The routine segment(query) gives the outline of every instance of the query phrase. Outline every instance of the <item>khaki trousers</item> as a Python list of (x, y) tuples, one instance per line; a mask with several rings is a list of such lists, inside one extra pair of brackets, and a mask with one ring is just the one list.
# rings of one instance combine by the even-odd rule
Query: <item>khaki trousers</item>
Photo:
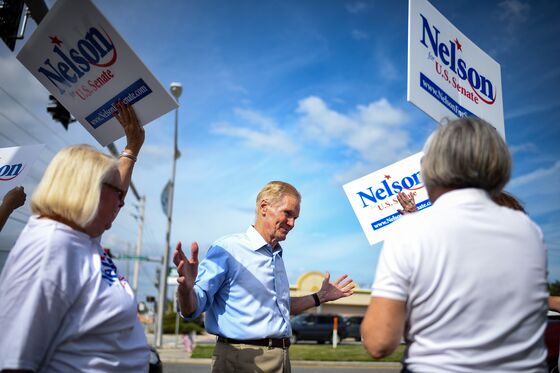
[(212, 360), (212, 373), (291, 373), (291, 368), (288, 349), (278, 348), (273, 348), (243, 344), (230, 344), (217, 341)]

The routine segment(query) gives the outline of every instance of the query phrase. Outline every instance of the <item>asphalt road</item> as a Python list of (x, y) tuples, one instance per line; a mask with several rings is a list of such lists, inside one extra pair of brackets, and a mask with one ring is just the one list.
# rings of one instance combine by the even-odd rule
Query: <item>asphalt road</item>
[[(292, 367), (292, 373), (315, 373), (330, 372), (335, 373), (365, 373), (369, 372), (384, 373), (396, 373), (400, 372), (400, 369), (374, 368), (371, 367), (365, 368), (322, 366), (319, 363), (317, 366), (309, 367)], [(165, 363), (163, 369), (163, 373), (210, 373), (210, 366), (201, 364), (177, 364)]]

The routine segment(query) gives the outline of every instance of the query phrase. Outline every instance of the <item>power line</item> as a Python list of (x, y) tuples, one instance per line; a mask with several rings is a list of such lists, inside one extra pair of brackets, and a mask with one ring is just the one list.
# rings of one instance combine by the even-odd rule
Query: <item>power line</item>
[[(151, 242), (155, 244), (156, 244), (156, 248), (158, 246), (156, 243), (161, 240), (156, 239), (156, 237), (154, 233), (149, 225), (145, 225), (146, 229), (147, 227), (147, 232), (150, 237), (149, 236)], [(161, 250), (157, 250), (157, 252), (161, 252)], [(144, 241), (146, 241), (145, 239)]]
[(147, 228), (146, 231), (150, 237), (150, 239), (154, 242), (158, 241), (157, 240), (155, 237), (155, 236), (154, 232), (153, 232), (151, 227), (148, 225), (145, 227)]
[(120, 223), (113, 222), (112, 225), (115, 226), (116, 226), (123, 230), (128, 231), (129, 234), (135, 235), (136, 233), (132, 228), (124, 224)]

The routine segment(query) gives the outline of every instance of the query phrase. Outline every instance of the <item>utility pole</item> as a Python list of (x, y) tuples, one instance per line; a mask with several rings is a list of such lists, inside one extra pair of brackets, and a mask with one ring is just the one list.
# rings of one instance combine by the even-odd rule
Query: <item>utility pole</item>
[[(126, 256), (128, 257), (132, 256), (130, 254), (131, 246), (130, 242), (126, 242)], [(128, 279), (130, 274), (129, 269), (130, 269), (129, 260), (127, 260), (126, 263), (126, 278)]]
[[(167, 219), (166, 242), (163, 256), (159, 293), (156, 338), (156, 347), (162, 347), (163, 321), (165, 311), (167, 294), (167, 281), (169, 266), (170, 238), (171, 233), (173, 206), (174, 191), (175, 187), (176, 166), (176, 162), (179, 157), (178, 144), (178, 106), (175, 110), (174, 141), (174, 145), (172, 165), (172, 173), (170, 183), (170, 189), (168, 198)], [(180, 83), (172, 82), (170, 89), (172, 94), (178, 102), (179, 97), (182, 92), (182, 86)]]
[(133, 284), (132, 286), (135, 292), (137, 292), (138, 288), (139, 271), (140, 267), (140, 262), (139, 258), (141, 254), (143, 230), (144, 217), (145, 201), (145, 196), (140, 197), (140, 206), (139, 204), (140, 213), (138, 217), (139, 219), (139, 223), (137, 239), (135, 256), (138, 258), (135, 260), (133, 276)]

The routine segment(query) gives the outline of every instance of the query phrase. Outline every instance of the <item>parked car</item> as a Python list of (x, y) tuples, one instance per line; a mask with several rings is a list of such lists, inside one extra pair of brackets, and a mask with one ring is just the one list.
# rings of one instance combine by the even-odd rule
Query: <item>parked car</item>
[(159, 355), (155, 347), (151, 345), (149, 345), (150, 354), (149, 359), (149, 373), (162, 373), (163, 369), (162, 367), (162, 363)]
[(547, 326), (545, 330), (545, 342), (548, 352), (547, 357), (547, 361), (549, 372), (554, 373), (558, 373), (558, 363), (560, 344), (560, 313), (549, 311), (548, 314), (548, 321)]
[(346, 337), (350, 338), (354, 338), (357, 341), (361, 341), (361, 334), (360, 327), (363, 320), (363, 316), (353, 316), (345, 319), (346, 333)]
[(291, 340), (292, 344), (302, 340), (317, 341), (318, 343), (333, 342), (333, 334), (334, 318), (338, 317), (338, 326), (337, 330), (338, 338), (337, 342), (338, 342), (347, 336), (344, 320), (340, 315), (329, 314), (302, 314), (295, 317), (291, 320), (292, 330), (292, 335)]

